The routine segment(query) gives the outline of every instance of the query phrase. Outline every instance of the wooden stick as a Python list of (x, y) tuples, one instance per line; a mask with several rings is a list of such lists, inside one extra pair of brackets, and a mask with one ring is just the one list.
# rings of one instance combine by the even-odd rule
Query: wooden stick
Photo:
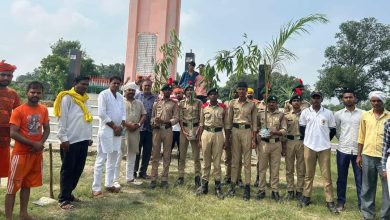
[(52, 147), (52, 143), (49, 143), (49, 160), (50, 168), (49, 172), (50, 176), (49, 182), (50, 181), (49, 189), (50, 193), (50, 198), (53, 198), (54, 200), (53, 187), (53, 164)]

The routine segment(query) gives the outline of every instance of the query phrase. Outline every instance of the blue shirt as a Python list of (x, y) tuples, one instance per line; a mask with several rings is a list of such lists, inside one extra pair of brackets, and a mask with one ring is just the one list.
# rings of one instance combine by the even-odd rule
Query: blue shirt
[(179, 84), (179, 85), (181, 88), (185, 88), (188, 84), (189, 81), (192, 81), (192, 85), (195, 85), (195, 79), (199, 74), (198, 72), (194, 71), (191, 77), (190, 74), (188, 72), (184, 72), (181, 77)]
[(152, 132), (151, 121), (153, 105), (157, 97), (155, 95), (151, 94), (149, 96), (145, 96), (143, 92), (141, 92), (135, 95), (135, 99), (140, 100), (143, 104), (147, 113), (146, 116), (145, 120), (143, 125), (141, 126), (140, 131), (147, 131)]

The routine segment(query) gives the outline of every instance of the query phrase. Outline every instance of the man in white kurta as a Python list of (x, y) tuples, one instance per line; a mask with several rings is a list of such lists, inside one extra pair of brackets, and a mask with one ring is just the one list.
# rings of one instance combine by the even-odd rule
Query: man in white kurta
[[(139, 129), (143, 124), (145, 120), (146, 115), (146, 111), (142, 102), (134, 98), (136, 93), (137, 85), (133, 82), (123, 86), (123, 88), (125, 99), (124, 104), (126, 115), (126, 119), (123, 125), (125, 128), (125, 135), (122, 140), (121, 147), (121, 155), (127, 155), (126, 156), (126, 177), (127, 183), (132, 183), (136, 184), (134, 176), (134, 168), (135, 164), (136, 156), (139, 152), (140, 131)], [(114, 186), (119, 184), (121, 156), (119, 156), (116, 163), (115, 169)]]
[(97, 196), (101, 194), (101, 183), (102, 169), (105, 162), (106, 164), (105, 188), (109, 192), (119, 192), (119, 188), (114, 187), (114, 179), (115, 163), (120, 152), (121, 142), (122, 125), (126, 118), (125, 113), (123, 96), (118, 91), (122, 80), (118, 77), (111, 77), (109, 88), (101, 92), (98, 97), (98, 114), (100, 121), (99, 125), (97, 153), (94, 170), (94, 179), (92, 187), (93, 195)]

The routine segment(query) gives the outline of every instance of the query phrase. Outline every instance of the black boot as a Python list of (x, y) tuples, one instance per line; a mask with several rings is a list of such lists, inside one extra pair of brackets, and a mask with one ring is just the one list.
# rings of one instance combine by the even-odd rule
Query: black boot
[(244, 185), (242, 179), (238, 179), (236, 183), (238, 187), (239, 186), (240, 188), (244, 188)]
[(244, 195), (243, 193), (243, 198), (245, 201), (249, 201), (250, 199), (250, 184), (246, 184), (245, 186)]
[(293, 191), (288, 191), (287, 196), (287, 200), (290, 201), (294, 199), (295, 197), (295, 192)]
[(261, 200), (265, 198), (266, 195), (265, 191), (259, 190), (256, 196), (257, 201), (258, 200)]
[(195, 176), (195, 180), (193, 181), (195, 181), (195, 185), (197, 188), (201, 186), (201, 180), (200, 176)]
[(157, 181), (151, 181), (149, 187), (151, 189), (155, 189), (157, 185)]
[(169, 186), (168, 181), (161, 181), (161, 188), (165, 188), (165, 189), (169, 188)]
[(222, 184), (226, 185), (230, 185), (231, 183), (231, 177), (226, 176), (224, 179), (224, 183)]
[(303, 207), (309, 206), (311, 202), (311, 201), (310, 197), (308, 197), (302, 196), (298, 203), (298, 207), (302, 208)]
[(276, 192), (272, 191), (271, 198), (277, 202), (281, 201), (280, 200), (280, 197), (279, 192)]
[(301, 200), (303, 195), (302, 196), (302, 192), (299, 192), (297, 191), (295, 196), (298, 201)]
[(176, 182), (175, 185), (178, 186), (185, 184), (184, 183), (184, 177), (179, 177)]
[(258, 187), (259, 185), (259, 174), (258, 176), (257, 174), (256, 179), (254, 183), (254, 187)]
[(203, 184), (199, 187), (198, 188), (196, 194), (197, 196), (204, 195), (208, 193), (208, 181), (205, 181), (205, 180), (201, 183)]
[(224, 194), (222, 193), (221, 186), (221, 182), (219, 181), (215, 181), (215, 193), (217, 197), (217, 198), (222, 199), (224, 199)]
[(235, 183), (231, 183), (230, 188), (230, 190), (228, 191), (226, 196), (229, 197), (234, 197), (235, 195), (235, 191), (236, 193), (235, 189), (236, 185)]
[(334, 202), (327, 202), (327, 207), (330, 212), (334, 214), (339, 214), (339, 212), (336, 207)]

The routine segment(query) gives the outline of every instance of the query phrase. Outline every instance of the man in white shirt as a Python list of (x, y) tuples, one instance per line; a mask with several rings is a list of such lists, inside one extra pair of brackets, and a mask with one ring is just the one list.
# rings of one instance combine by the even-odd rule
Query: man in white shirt
[(122, 82), (120, 77), (114, 76), (110, 78), (109, 88), (101, 92), (98, 97), (98, 114), (100, 119), (98, 135), (98, 140), (97, 153), (94, 170), (94, 179), (92, 187), (92, 192), (93, 196), (98, 196), (102, 194), (101, 189), (101, 178), (103, 165), (106, 163), (106, 167), (105, 186), (107, 191), (113, 193), (119, 193), (120, 188), (114, 186), (114, 179), (115, 165), (121, 145), (122, 124), (124, 123), (126, 118), (124, 106), (124, 100), (122, 95), (118, 91)]
[(59, 199), (60, 207), (64, 209), (70, 209), (74, 207), (71, 203), (79, 200), (71, 193), (76, 187), (84, 168), (88, 152), (88, 148), (92, 143), (92, 120), (93, 120), (88, 103), (88, 95), (86, 94), (89, 84), (89, 77), (84, 76), (80, 76), (74, 79), (74, 87), (70, 90), (61, 92), (57, 97), (54, 106), (55, 112), (59, 112), (58, 117), (58, 124), (59, 130), (57, 136), (61, 142), (60, 147), (60, 153), (62, 164), (60, 174), (60, 193), (58, 197)]
[(360, 197), (362, 182), (362, 173), (356, 162), (358, 150), (358, 144), (359, 124), (362, 112), (362, 110), (355, 107), (356, 98), (353, 91), (345, 90), (342, 95), (342, 100), (345, 108), (340, 110), (335, 113), (336, 128), (337, 132), (336, 135), (339, 141), (337, 152), (337, 169), (338, 173), (337, 184), (337, 207), (338, 211), (342, 211), (345, 209), (348, 172), (350, 163), (352, 164), (355, 180), (356, 189), (358, 201), (358, 207), (360, 211), (361, 200)]
[(339, 213), (336, 208), (333, 199), (333, 189), (331, 177), (330, 159), (331, 155), (331, 146), (330, 141), (336, 133), (336, 128), (335, 119), (332, 112), (321, 105), (323, 99), (322, 92), (311, 92), (311, 107), (304, 109), (301, 114), (299, 122), (300, 126), (300, 131), (304, 139), (304, 158), (306, 170), (305, 175), (305, 181), (303, 193), (303, 196), (299, 202), (300, 207), (307, 206), (311, 203), (310, 198), (313, 187), (313, 182), (315, 174), (317, 161), (318, 160), (324, 184), (327, 207), (329, 211), (336, 214)]

